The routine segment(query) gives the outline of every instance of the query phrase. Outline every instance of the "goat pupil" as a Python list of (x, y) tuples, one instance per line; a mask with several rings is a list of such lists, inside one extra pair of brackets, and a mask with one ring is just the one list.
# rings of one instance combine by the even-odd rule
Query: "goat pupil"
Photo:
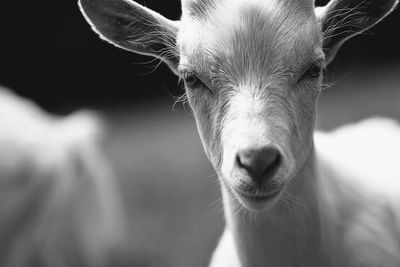
[(309, 68), (308, 73), (308, 75), (313, 78), (318, 78), (320, 76), (321, 72), (321, 67), (317, 65), (313, 65)]
[(195, 75), (191, 75), (186, 77), (185, 76), (185, 81), (187, 85), (192, 86), (196, 85), (199, 81), (199, 80)]

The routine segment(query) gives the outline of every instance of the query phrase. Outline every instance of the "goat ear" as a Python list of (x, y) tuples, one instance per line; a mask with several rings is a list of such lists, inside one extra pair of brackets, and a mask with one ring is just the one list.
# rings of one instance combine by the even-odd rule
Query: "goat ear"
[(332, 0), (325, 6), (316, 8), (317, 19), (321, 25), (324, 36), (324, 48), (326, 56), (327, 65), (333, 59), (340, 47), (345, 41), (358, 34), (368, 29), (383, 19), (388, 14), (393, 11), (399, 0)]
[(148, 55), (159, 58), (169, 65), (171, 69), (175, 72), (179, 61), (179, 57), (176, 45), (176, 38), (179, 27), (179, 22), (172, 21), (153, 11), (137, 3), (130, 0), (79, 0), (79, 6), (84, 16), (95, 32), (99, 34), (101, 38), (111, 43), (120, 48), (141, 54)]

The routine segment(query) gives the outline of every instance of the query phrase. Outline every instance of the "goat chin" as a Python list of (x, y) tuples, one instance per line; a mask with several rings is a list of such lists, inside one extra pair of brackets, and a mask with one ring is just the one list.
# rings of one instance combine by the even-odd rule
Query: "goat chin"
[(101, 151), (102, 128), (101, 121), (94, 113), (81, 112), (65, 117), (52, 116), (39, 109), (34, 103), (15, 95), (9, 91), (1, 88), (0, 96), (0, 169), (0, 265), (8, 267), (43, 266), (104, 266), (110, 263), (117, 252), (122, 253), (125, 240), (124, 214), (111, 168)]

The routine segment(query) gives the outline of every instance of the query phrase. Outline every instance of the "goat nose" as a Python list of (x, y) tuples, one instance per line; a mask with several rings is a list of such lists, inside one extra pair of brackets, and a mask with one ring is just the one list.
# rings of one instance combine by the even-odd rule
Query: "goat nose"
[(266, 180), (270, 178), (275, 174), (279, 167), (281, 162), (281, 156), (278, 150), (275, 148), (269, 146), (261, 148), (253, 149), (248, 149), (240, 150), (237, 154), (236, 160), (239, 168), (246, 170), (252, 181), (260, 185)]

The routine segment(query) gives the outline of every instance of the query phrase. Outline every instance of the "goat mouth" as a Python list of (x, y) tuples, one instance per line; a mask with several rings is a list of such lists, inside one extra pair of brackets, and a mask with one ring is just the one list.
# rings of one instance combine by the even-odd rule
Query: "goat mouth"
[(242, 197), (252, 201), (258, 202), (259, 201), (265, 201), (273, 198), (279, 194), (282, 190), (282, 188), (278, 188), (270, 192), (262, 193), (253, 193), (242, 191), (236, 190), (236, 193)]
[(258, 211), (267, 209), (272, 206), (276, 202), (280, 195), (283, 190), (283, 187), (280, 187), (268, 192), (258, 192), (256, 193), (248, 192), (240, 190), (233, 190), (236, 197), (241, 204), (246, 208), (253, 211)]

